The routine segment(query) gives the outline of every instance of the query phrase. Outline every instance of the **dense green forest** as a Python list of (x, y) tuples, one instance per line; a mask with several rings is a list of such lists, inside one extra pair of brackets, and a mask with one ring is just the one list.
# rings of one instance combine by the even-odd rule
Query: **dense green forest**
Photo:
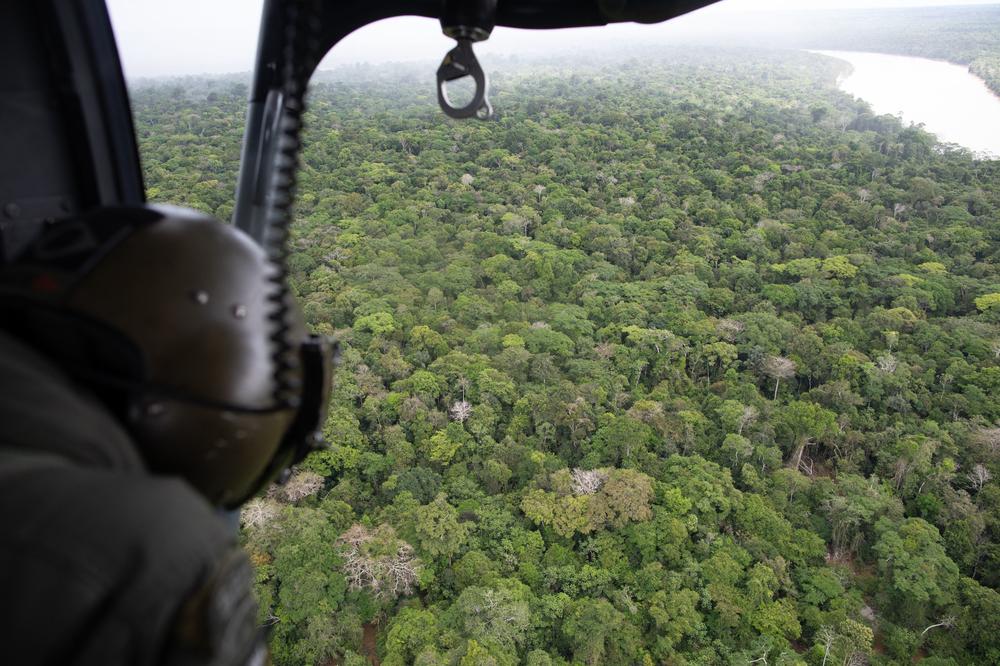
[[(325, 77), (313, 87), (294, 238), (293, 280), (312, 328), (338, 337), (342, 351), (326, 433), (333, 446), (309, 459), (288, 483), (251, 502), (243, 513), (245, 545), (256, 566), (262, 624), (270, 626), (276, 664), (428, 665), (687, 664), (854, 666), (865, 664), (1000, 664), (1000, 164), (936, 145), (932, 136), (871, 111), (834, 88), (839, 62), (807, 53), (667, 48), (640, 60), (507, 64), (493, 75), (498, 116), (490, 122), (452, 122), (437, 110), (428, 68), (360, 68)], [(244, 113), (245, 85), (222, 79), (148, 86), (132, 92), (150, 197), (230, 216)]]

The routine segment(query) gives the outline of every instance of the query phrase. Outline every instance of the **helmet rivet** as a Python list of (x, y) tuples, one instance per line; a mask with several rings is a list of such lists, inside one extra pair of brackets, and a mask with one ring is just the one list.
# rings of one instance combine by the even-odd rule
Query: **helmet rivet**
[(200, 305), (206, 305), (209, 301), (209, 295), (207, 291), (201, 290), (197, 290), (192, 293), (192, 297), (195, 302)]
[(246, 306), (242, 304), (235, 304), (232, 309), (232, 313), (234, 317), (238, 319), (242, 319), (246, 318), (248, 311)]

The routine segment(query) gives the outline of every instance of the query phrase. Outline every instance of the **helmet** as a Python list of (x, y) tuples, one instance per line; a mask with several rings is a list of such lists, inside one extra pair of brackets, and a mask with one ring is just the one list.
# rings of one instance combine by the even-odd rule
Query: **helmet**
[(95, 391), (128, 428), (152, 472), (184, 477), (213, 503), (229, 508), (236, 507), (319, 445), (331, 374), (332, 345), (325, 339), (309, 335), (279, 267), (244, 233), (196, 211), (170, 207), (145, 206), (100, 209), (80, 219), (49, 223), (28, 247), (0, 271), (0, 321), (57, 361), (74, 379)]

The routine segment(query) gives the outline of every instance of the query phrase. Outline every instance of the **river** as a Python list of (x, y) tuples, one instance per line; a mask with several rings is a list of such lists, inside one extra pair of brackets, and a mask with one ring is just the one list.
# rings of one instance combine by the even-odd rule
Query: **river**
[(961, 145), (982, 156), (1000, 157), (1000, 99), (989, 90), (981, 79), (969, 73), (966, 67), (946, 62), (915, 57), (844, 51), (811, 51), (846, 61), (853, 66), (854, 71), (837, 82), (842, 90), (869, 103), (876, 113), (898, 115), (907, 123), (923, 124), (926, 130), (935, 134), (940, 141)]

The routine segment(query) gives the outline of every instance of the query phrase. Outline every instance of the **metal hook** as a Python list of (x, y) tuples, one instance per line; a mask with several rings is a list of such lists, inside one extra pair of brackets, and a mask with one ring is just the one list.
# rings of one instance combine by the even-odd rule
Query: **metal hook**
[[(458, 119), (474, 117), (485, 120), (492, 116), (493, 110), (488, 98), (488, 80), (473, 52), (471, 39), (461, 38), (457, 40), (457, 46), (447, 53), (437, 71), (437, 88), (439, 105), (446, 115)], [(446, 83), (471, 75), (476, 85), (474, 97), (468, 104), (462, 107), (454, 107), (447, 94)]]

